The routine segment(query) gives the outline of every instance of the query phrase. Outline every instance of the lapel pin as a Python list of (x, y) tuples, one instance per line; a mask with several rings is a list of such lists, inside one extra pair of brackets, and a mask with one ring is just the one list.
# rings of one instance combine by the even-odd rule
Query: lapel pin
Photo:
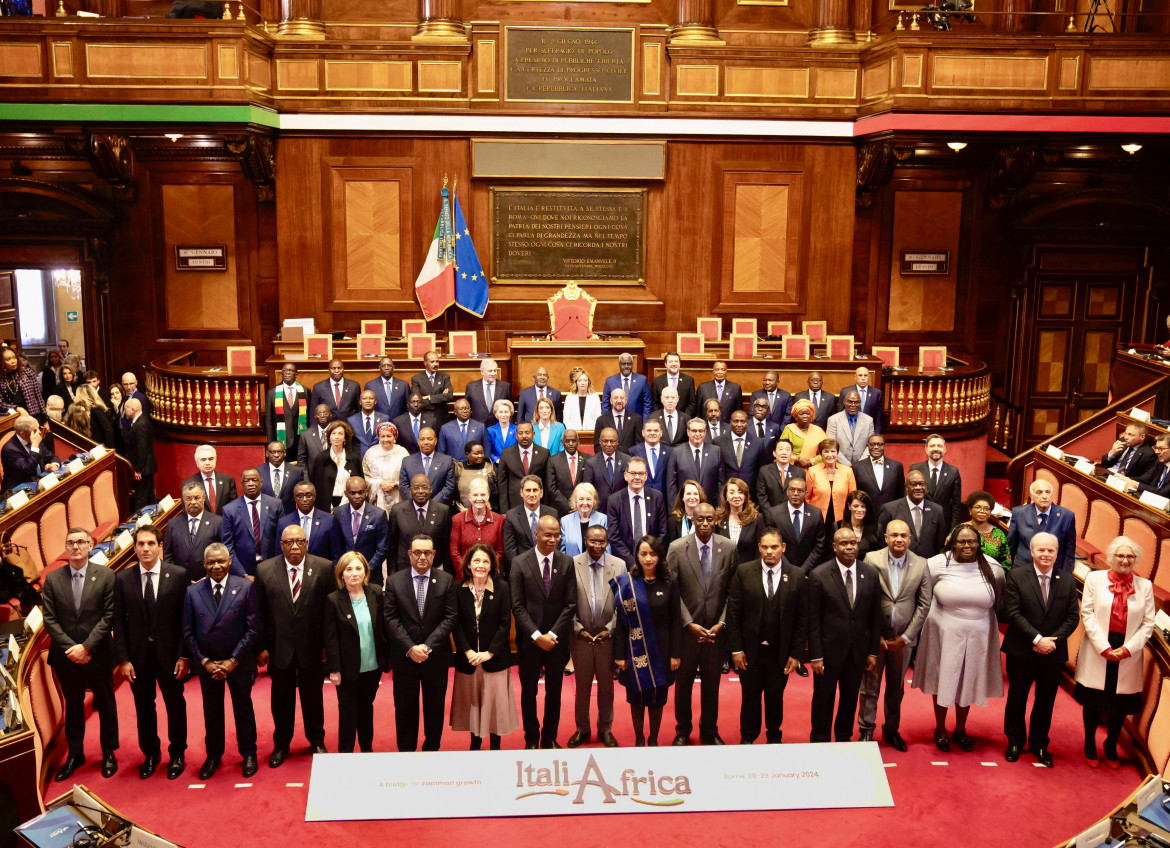
[(785, 575), (782, 575), (782, 582), (788, 582), (788, 577), (785, 573)]
[(431, 581), (433, 585), (434, 584), (437, 583), (437, 579), (433, 577)]
[(351, 619), (352, 617), (352, 615), (351, 614), (347, 614), (347, 619)]
[(233, 589), (232, 592), (233, 596), (234, 595), (236, 594), (238, 590), (237, 589)]

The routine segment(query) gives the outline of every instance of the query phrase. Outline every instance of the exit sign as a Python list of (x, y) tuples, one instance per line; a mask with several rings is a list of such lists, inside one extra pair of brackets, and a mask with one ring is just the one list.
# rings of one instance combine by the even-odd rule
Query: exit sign
[(79, 318), (79, 313), (76, 311), (66, 311), (66, 318), (67, 322), (72, 323), (78, 322)]

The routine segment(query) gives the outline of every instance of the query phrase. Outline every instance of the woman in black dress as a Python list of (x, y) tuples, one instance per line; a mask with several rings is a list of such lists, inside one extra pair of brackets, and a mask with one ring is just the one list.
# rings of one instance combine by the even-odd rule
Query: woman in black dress
[(853, 530), (859, 542), (858, 559), (864, 558), (868, 552), (882, 549), (886, 544), (879, 532), (877, 522), (877, 511), (868, 495), (864, 491), (855, 490), (846, 495), (845, 506), (846, 515), (834, 525), (833, 532), (842, 528), (849, 528)]
[(309, 476), (317, 491), (317, 508), (329, 512), (343, 501), (345, 482), (352, 476), (362, 477), (362, 464), (360, 448), (354, 441), (352, 429), (348, 423), (334, 420), (326, 427), (325, 434), (328, 448), (317, 454), (310, 463)]
[(614, 643), (614, 658), (630, 704), (637, 748), (646, 746), (645, 715), (649, 708), (649, 746), (657, 746), (662, 715), (676, 671), (681, 663), (682, 633), (679, 586), (666, 567), (664, 550), (656, 537), (644, 536), (636, 547), (636, 562), (629, 572), (620, 574), (609, 582), (614, 591), (617, 621)]
[(759, 537), (765, 526), (764, 518), (750, 498), (748, 485), (743, 479), (732, 477), (725, 483), (721, 492), (721, 504), (716, 514), (717, 532), (733, 541), (736, 545), (736, 563), (742, 563), (759, 557), (758, 547)]

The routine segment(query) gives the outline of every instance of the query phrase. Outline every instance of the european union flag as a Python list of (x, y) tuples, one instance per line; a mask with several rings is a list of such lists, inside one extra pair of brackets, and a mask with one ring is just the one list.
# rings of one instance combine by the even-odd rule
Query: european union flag
[(487, 279), (473, 244), (459, 201), (457, 193), (454, 194), (453, 227), (455, 243), (455, 267), (456, 305), (477, 317), (483, 317), (489, 302), (489, 288)]

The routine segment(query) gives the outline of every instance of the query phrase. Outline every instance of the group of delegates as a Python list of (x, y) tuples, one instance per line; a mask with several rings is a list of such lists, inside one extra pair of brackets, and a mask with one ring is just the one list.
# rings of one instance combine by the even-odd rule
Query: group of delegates
[[(575, 395), (558, 398), (541, 368), (514, 404), (490, 359), (444, 421), (453, 393), (432, 352), (408, 385), (385, 357), (364, 389), (345, 377), (342, 362), (330, 362), (330, 377), (306, 392), (290, 363), (269, 396), (265, 462), (234, 479), (217, 471), (214, 447), (196, 450), (197, 472), (181, 487), (185, 515), (164, 535), (150, 527), (135, 540), (138, 564), (117, 577), (132, 597), (111, 608), (112, 656), (135, 687), (144, 778), (160, 764), (153, 692), (195, 668), (203, 688), (208, 757), (199, 776), (213, 775), (224, 753), (223, 687), (230, 691), (245, 776), (256, 771), (257, 746), (250, 691), (260, 665), (272, 679), (273, 769), (289, 755), (298, 695), (310, 751), (324, 751), (322, 688), (327, 675), (338, 691), (340, 751), (372, 750), (374, 702), (382, 674), (392, 670), (397, 746), (425, 750), (437, 750), (445, 725), (493, 748), (519, 727), (527, 748), (559, 748), (561, 686), (568, 668), (575, 668), (574, 748), (594, 737), (611, 748), (615, 680), (624, 685), (638, 744), (657, 745), (670, 689), (675, 689), (673, 745), (692, 744), (692, 687), (700, 685), (699, 742), (723, 745), (717, 728), (719, 685), (728, 660), (740, 673), (740, 742), (782, 742), (783, 695), (788, 675), (813, 673), (812, 742), (875, 738), (878, 699), (884, 702), (883, 741), (904, 752), (899, 711), (912, 652), (918, 652), (913, 685), (934, 697), (938, 748), (974, 749), (965, 727), (970, 707), (1002, 694), (997, 624), (1008, 622), (1007, 760), (1016, 761), (1025, 747), (1049, 767), (1047, 723), (1077, 612), (1071, 569), (1076, 537), (1069, 512), (1052, 503), (1052, 486), (1037, 479), (1006, 535), (990, 521), (991, 495), (971, 493), (964, 523), (961, 479), (939, 435), (927, 438), (925, 460), (906, 469), (886, 456), (879, 419), (861, 411), (876, 400), (863, 368), (841, 402), (821, 390), (820, 374), (809, 375), (809, 391), (788, 399), (770, 372), (745, 413), (742, 393), (717, 362), (712, 381), (696, 386), (668, 354), (665, 373), (648, 385), (623, 354), (604, 405), (590, 402), (588, 374), (577, 374)], [(1149, 583), (1131, 575), (1138, 548), (1123, 538), (1111, 548), (1108, 584), (1097, 574), (1079, 614), (1098, 657), (1079, 656), (1077, 698), (1085, 707), (1086, 758), (1096, 763), (1096, 721), (1107, 715), (1106, 761), (1116, 763), (1118, 730), (1140, 691), (1140, 655), (1153, 618)], [(185, 591), (169, 618), (151, 614), (145, 626), (175, 629), (153, 641), (175, 651), (132, 660), (134, 610), (162, 599), (146, 575), (154, 562)], [(171, 737), (169, 775), (182, 774), (186, 724), (173, 688), (167, 704)], [(596, 453), (581, 454), (577, 431), (556, 418), (578, 423), (595, 409)], [(509, 632), (514, 619), (520, 694), (513, 692)], [(80, 765), (80, 746), (71, 740), (62, 780)], [(103, 707), (103, 773), (117, 766), (107, 742)], [(450, 665), (455, 666), (451, 714), (445, 712)], [(691, 419), (685, 409), (705, 403), (709, 417)], [(1029, 726), (1023, 717), (1031, 688), (1037, 690)]]

